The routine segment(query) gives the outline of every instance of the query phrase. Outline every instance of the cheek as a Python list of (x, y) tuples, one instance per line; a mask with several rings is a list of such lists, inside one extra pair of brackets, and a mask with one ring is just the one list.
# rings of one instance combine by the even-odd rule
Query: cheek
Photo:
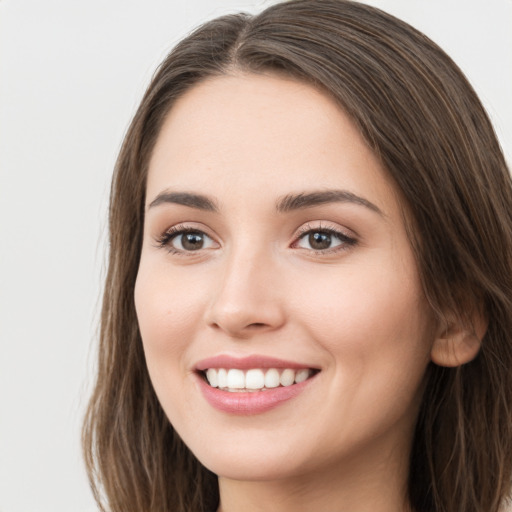
[(179, 426), (181, 421), (190, 421), (197, 417), (196, 404), (190, 401), (187, 394), (190, 390), (183, 388), (190, 371), (190, 359), (187, 352), (192, 345), (192, 340), (197, 337), (203, 300), (199, 287), (187, 282), (183, 278), (183, 274), (173, 274), (167, 266), (146, 256), (146, 259), (142, 259), (137, 277), (134, 295), (136, 311), (149, 375), (155, 392), (167, 416), (179, 421), (172, 421), (175, 428)]
[(334, 269), (332, 267), (321, 272), (304, 273), (299, 280), (295, 279), (296, 288), (290, 291), (293, 309), (301, 311), (299, 316), (305, 319), (305, 324), (314, 325), (326, 338), (336, 333), (347, 333), (347, 338), (358, 339), (362, 333), (374, 334), (370, 338), (379, 339), (386, 331), (390, 336), (393, 331), (409, 330), (417, 336), (418, 330), (425, 325), (425, 307), (418, 279), (409, 272), (404, 272), (391, 262), (380, 261), (378, 265), (367, 264), (356, 269), (341, 267)]
[[(430, 358), (430, 343), (429, 317), (417, 280), (401, 273), (382, 272), (382, 267), (369, 268), (355, 276), (346, 272), (338, 279), (325, 280), (323, 287), (311, 287), (311, 292), (308, 296), (307, 308), (303, 310), (303, 327), (329, 357), (330, 363), (323, 377), (329, 382), (329, 391), (322, 403), (317, 405), (315, 413), (320, 417), (329, 417), (332, 424), (345, 426), (343, 430), (347, 437), (342, 439), (350, 446), (357, 447), (360, 440), (374, 437), (396, 427), (406, 437), (414, 424), (421, 398), (423, 377)], [(330, 439), (333, 446), (340, 442), (338, 430), (334, 430)]]
[(333, 368), (338, 369), (336, 378), (353, 386), (359, 383), (361, 389), (369, 390), (379, 387), (383, 389), (393, 389), (398, 393), (414, 391), (414, 387), (419, 385), (428, 362), (432, 340), (430, 316), (416, 274), (409, 269), (414, 266), (399, 267), (392, 259), (388, 262), (382, 260), (379, 265), (367, 265), (355, 272), (342, 268), (338, 274), (332, 272), (324, 278), (318, 275), (308, 283), (304, 283), (309, 291), (307, 301), (296, 301), (295, 307), (303, 312), (294, 316), (302, 318), (303, 325), (331, 357)]
[(201, 304), (204, 299), (198, 287), (171, 273), (168, 268), (158, 262), (153, 262), (142, 259), (137, 277), (134, 295), (136, 311), (148, 366), (151, 374), (157, 371), (159, 367), (171, 363), (177, 364), (184, 359), (181, 356), (190, 342), (201, 315)]

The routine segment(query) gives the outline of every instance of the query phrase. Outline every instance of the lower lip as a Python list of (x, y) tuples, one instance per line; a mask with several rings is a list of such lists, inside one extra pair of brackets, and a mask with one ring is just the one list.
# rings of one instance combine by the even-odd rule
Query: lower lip
[(212, 387), (205, 381), (202, 377), (198, 376), (200, 388), (207, 402), (216, 409), (226, 413), (240, 415), (251, 415), (263, 413), (273, 409), (296, 397), (311, 383), (315, 376), (311, 377), (305, 381), (288, 386), (282, 386), (261, 391), (249, 392), (231, 392)]

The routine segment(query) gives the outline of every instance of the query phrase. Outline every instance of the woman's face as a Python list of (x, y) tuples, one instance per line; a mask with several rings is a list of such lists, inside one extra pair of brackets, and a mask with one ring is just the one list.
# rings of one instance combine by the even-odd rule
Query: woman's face
[(162, 129), (149, 165), (144, 240), (135, 293), (136, 308), (149, 372), (160, 402), (176, 431), (204, 465), (225, 478), (268, 480), (337, 470), (358, 470), (407, 458), (432, 341), (431, 319), (423, 297), (413, 255), (409, 245), (394, 187), (348, 117), (330, 98), (310, 86), (278, 77), (248, 74), (213, 78), (193, 88), (175, 103)]

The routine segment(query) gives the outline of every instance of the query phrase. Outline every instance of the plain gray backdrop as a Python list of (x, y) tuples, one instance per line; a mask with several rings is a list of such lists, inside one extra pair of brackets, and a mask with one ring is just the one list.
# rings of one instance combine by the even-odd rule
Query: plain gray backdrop
[[(81, 460), (79, 441), (80, 424), (93, 376), (97, 324), (106, 249), (105, 233), (109, 180), (122, 137), (155, 67), (178, 40), (201, 22), (218, 15), (241, 10), (256, 12), (274, 2), (255, 0), (0, 0), (0, 512), (87, 512), (95, 510)], [(413, 24), (441, 45), (465, 71), (491, 116), (508, 159), (512, 162), (512, 0), (370, 0), (369, 2)]]

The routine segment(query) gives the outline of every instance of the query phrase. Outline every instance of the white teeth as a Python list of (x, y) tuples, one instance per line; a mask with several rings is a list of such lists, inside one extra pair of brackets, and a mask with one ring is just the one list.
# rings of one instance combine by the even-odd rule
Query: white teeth
[(245, 387), (249, 389), (262, 389), (265, 385), (265, 376), (262, 370), (258, 369), (252, 369), (248, 370), (245, 376)]
[(295, 383), (300, 383), (308, 379), (312, 374), (311, 370), (307, 369), (294, 370), (290, 369), (280, 370), (273, 368), (267, 370), (259, 369), (250, 369), (246, 371), (239, 369), (231, 369), (227, 370), (222, 368), (218, 369), (210, 368), (206, 372), (206, 377), (210, 386), (232, 391), (251, 390), (251, 391), (275, 388), (279, 386), (289, 386)]
[(280, 384), (283, 386), (289, 386), (293, 384), (295, 380), (295, 371), (291, 369), (286, 369), (281, 373), (280, 380)]
[(298, 370), (295, 376), (295, 383), (299, 383), (305, 381), (309, 376), (309, 370), (307, 369)]
[(227, 371), (224, 369), (219, 369), (217, 375), (217, 381), (218, 387), (223, 388), (227, 387)]
[(245, 387), (245, 376), (243, 371), (238, 369), (230, 369), (227, 373), (227, 382), (226, 387), (234, 389), (241, 389)]
[(269, 369), (266, 373), (264, 383), (266, 388), (274, 388), (279, 386), (280, 382), (280, 378), (279, 373), (277, 369)]
[(212, 387), (217, 387), (218, 385), (218, 374), (216, 370), (211, 368), (207, 370), (206, 375), (207, 379), (209, 383)]

